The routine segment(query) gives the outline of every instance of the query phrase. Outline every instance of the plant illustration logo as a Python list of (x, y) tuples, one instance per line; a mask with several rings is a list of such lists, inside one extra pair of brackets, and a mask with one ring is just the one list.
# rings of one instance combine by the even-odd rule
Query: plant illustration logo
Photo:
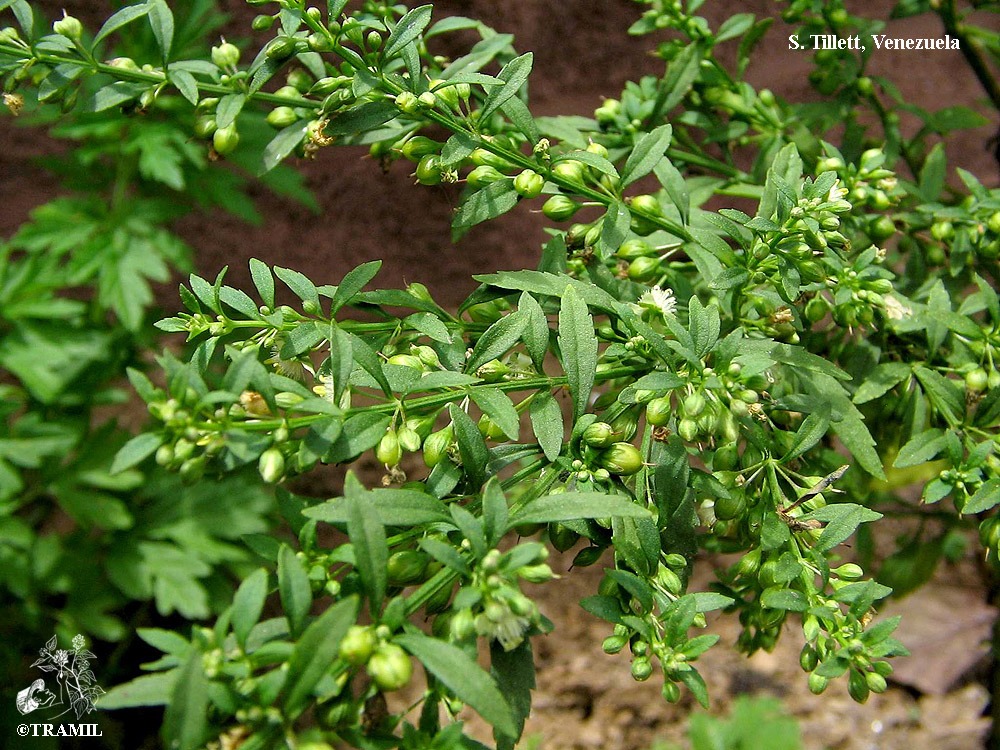
[(53, 720), (72, 712), (77, 720), (94, 711), (99, 698), (105, 691), (98, 685), (90, 664), (96, 656), (85, 647), (86, 643), (83, 635), (77, 634), (72, 641), (72, 649), (59, 649), (57, 639), (54, 634), (39, 652), (40, 656), (31, 666), (55, 677), (55, 684), (50, 688), (45, 679), (37, 679), (17, 694), (16, 705), (22, 716), (38, 711), (44, 711), (44, 719)]

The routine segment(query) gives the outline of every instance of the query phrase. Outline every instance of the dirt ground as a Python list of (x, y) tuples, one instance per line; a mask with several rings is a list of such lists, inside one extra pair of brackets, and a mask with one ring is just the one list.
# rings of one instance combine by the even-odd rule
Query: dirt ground
[[(334, 282), (357, 263), (376, 258), (385, 260), (380, 283), (389, 286), (421, 280), (446, 303), (454, 305), (474, 288), (471, 274), (535, 266), (544, 233), (527, 205), (474, 231), (455, 248), (448, 243), (448, 223), (457, 196), (448, 190), (415, 187), (402, 163), (384, 174), (359, 150), (328, 150), (302, 167), (323, 211), (320, 215), (257, 190), (265, 220), (261, 227), (248, 227), (222, 214), (194, 214), (178, 222), (179, 231), (196, 250), (199, 270), (213, 278), (222, 264), (231, 265), (230, 284), (249, 285), (246, 263), (251, 254), (267, 262), (300, 269), (321, 283)], [(774, 653), (744, 659), (731, 649), (737, 629), (725, 619), (709, 624), (724, 640), (701, 660), (716, 711), (724, 712), (738, 694), (777, 695), (801, 722), (805, 748), (848, 750), (934, 748), (938, 750), (964, 750), (983, 746), (988, 696), (974, 652), (966, 672), (942, 695), (899, 685), (859, 707), (847, 697), (846, 684), (836, 683), (822, 699), (811, 696), (797, 664), (800, 643), (790, 627)], [(658, 739), (682, 743), (686, 716), (694, 708), (687, 696), (678, 707), (664, 704), (655, 680), (638, 684), (630, 678), (626, 656), (608, 657), (599, 648), (610, 627), (579, 609), (578, 600), (596, 591), (601, 566), (574, 572), (540, 592), (542, 610), (557, 625), (554, 633), (538, 640), (539, 684), (527, 735), (540, 734), (544, 750), (638, 749)], [(653, 42), (629, 37), (625, 31), (642, 9), (628, 0), (572, 0), (557, 3), (540, 0), (441, 0), (437, 13), (473, 16), (517, 36), (519, 50), (534, 50), (533, 109), (540, 114), (590, 114), (604, 96), (616, 96), (626, 80), (657, 72), (658, 63), (644, 53)], [(36, 165), (36, 158), (60, 147), (38, 132), (12, 127), (8, 117), (0, 120), (0, 236), (10, 235), (34, 207), (59, 193), (58, 182)], [(927, 106), (976, 105), (983, 95), (955, 53), (938, 52), (917, 66), (902, 54), (875, 57), (876, 72), (891, 77), (907, 96)], [(960, 642), (971, 652), (993, 616), (971, 605), (986, 599), (968, 562), (942, 575), (948, 586), (930, 587), (904, 601), (908, 623), (924, 623), (923, 638), (940, 624), (928, 615), (943, 611), (953, 621), (958, 611), (975, 623)], [(807, 59), (785, 49), (780, 21), (749, 71), (752, 82), (795, 101), (812, 98), (805, 76)], [(953, 142), (952, 164), (974, 171), (986, 184), (997, 185), (997, 167), (985, 147), (994, 127), (962, 134)], [(715, 2), (702, 9), (714, 24), (736, 10), (770, 15), (784, 5), (765, 0)], [(52, 18), (63, 7), (88, 21), (92, 29), (108, 12), (108, 2), (42, 2)], [(931, 36), (940, 33), (931, 21), (897, 22), (892, 29), (900, 35)], [(847, 3), (855, 12), (881, 13), (893, 3), (876, 0)], [(237, 18), (249, 18), (246, 6), (235, 0), (220, 3)], [(958, 591), (962, 601), (931, 601), (940, 588)], [(175, 307), (175, 287), (162, 290), (161, 301), (166, 309)], [(564, 574), (573, 556), (569, 553), (555, 558), (554, 567)], [(934, 674), (923, 654), (911, 672)]]

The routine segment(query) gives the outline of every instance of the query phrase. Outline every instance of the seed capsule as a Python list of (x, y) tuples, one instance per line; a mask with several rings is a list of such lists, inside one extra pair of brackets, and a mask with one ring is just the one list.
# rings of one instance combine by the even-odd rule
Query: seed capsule
[(541, 192), (544, 186), (545, 181), (543, 177), (532, 170), (526, 169), (517, 175), (514, 181), (514, 187), (518, 194), (526, 198), (533, 198), (538, 196)]
[(638, 472), (643, 466), (642, 456), (638, 449), (630, 443), (624, 442), (618, 442), (611, 446), (601, 454), (598, 460), (601, 466), (613, 474), (620, 475), (630, 475)]
[(211, 60), (218, 67), (226, 69), (235, 67), (239, 63), (240, 55), (240, 50), (234, 45), (228, 42), (223, 42), (222, 45), (211, 47)]
[(351, 666), (360, 666), (366, 664), (377, 646), (377, 639), (373, 628), (364, 626), (353, 625), (348, 630), (341, 642), (339, 648), (339, 656)]
[(580, 209), (580, 204), (568, 197), (563, 195), (553, 195), (543, 204), (542, 211), (547, 218), (553, 221), (568, 221)]
[(263, 452), (260, 457), (258, 463), (259, 474), (266, 483), (275, 483), (281, 480), (284, 474), (285, 466), (284, 456), (278, 448), (272, 447)]
[(218, 128), (213, 135), (213, 146), (216, 153), (222, 156), (232, 153), (237, 148), (240, 138), (235, 123), (223, 128)]
[(379, 647), (369, 660), (367, 664), (367, 670), (372, 679), (379, 689), (385, 691), (392, 691), (400, 689), (406, 686), (412, 677), (413, 667), (410, 658), (402, 648), (394, 644), (386, 644)]

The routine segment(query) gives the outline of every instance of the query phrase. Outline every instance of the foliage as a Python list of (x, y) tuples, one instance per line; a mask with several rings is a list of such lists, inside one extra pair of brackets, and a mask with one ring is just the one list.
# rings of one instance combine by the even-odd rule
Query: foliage
[[(0, 367), (4, 369), (2, 435), (0, 439), (0, 546), (3, 637), (10, 646), (4, 671), (12, 688), (21, 678), (20, 654), (35, 650), (54, 628), (66, 640), (81, 632), (109, 642), (128, 638), (154, 605), (157, 613), (201, 619), (223, 611), (231, 597), (234, 577), (247, 570), (251, 555), (238, 540), (246, 534), (264, 532), (272, 526), (273, 501), (254, 476), (226, 479), (217, 484), (188, 487), (166, 472), (138, 466), (122, 472), (112, 465), (116, 453), (133, 435), (108, 415), (121, 412), (130, 396), (122, 386), (127, 366), (141, 366), (157, 343), (152, 285), (169, 281), (177, 270), (190, 270), (191, 250), (169, 227), (173, 220), (198, 206), (225, 205), (247, 219), (255, 219), (252, 202), (241, 191), (247, 180), (234, 170), (208, 169), (207, 155), (188, 138), (195, 119), (189, 109), (160, 107), (140, 117), (117, 110), (96, 114), (76, 109), (64, 114), (53, 104), (32, 108), (24, 120), (74, 144), (62, 157), (48, 159), (45, 165), (63, 181), (63, 195), (37, 208), (16, 234), (0, 245)], [(195, 55), (209, 52), (204, 39), (222, 23), (211, 2), (195, 0), (178, 6), (186, 12), (177, 29), (177, 48)], [(44, 79), (39, 99), (70, 105), (77, 96), (85, 100), (104, 83), (87, 79), (66, 98), (45, 86), (56, 79)], [(151, 33), (124, 38), (118, 47), (141, 57), (156, 49)], [(271, 184), (307, 199), (293, 172), (284, 169)], [(256, 131), (267, 133), (262, 117)]]
[[(25, 0), (6, 1), (23, 28), (0, 33), (0, 67), (13, 87), (66, 102), (86, 80), (88, 110), (195, 111), (194, 129), (217, 157), (257, 159), (263, 171), (334, 144), (366, 144), (383, 161), (412, 160), (418, 183), (465, 183), (452, 226), (454, 238), (526, 201), (537, 201), (554, 227), (537, 268), (478, 275), (479, 286), (454, 314), (436, 303), (424, 287), (370, 289), (381, 264), (364, 263), (334, 284), (317, 284), (297, 271), (252, 260), (253, 294), (192, 274), (180, 294), (186, 310), (157, 324), (193, 343), (185, 355), (163, 354), (157, 383), (133, 366), (128, 375), (155, 423), (118, 450), (112, 476), (128, 477), (151, 458), (217, 498), (210, 480), (254, 468), (271, 484), (373, 451), (386, 471), (381, 487), (369, 488), (348, 471), (341, 496), (323, 502), (278, 489), (278, 505), (298, 544), (258, 534), (247, 541), (266, 564), (246, 578), (214, 625), (181, 634), (149, 627), (138, 634), (165, 654), (143, 677), (109, 691), (103, 707), (166, 705), (163, 734), (173, 747), (198, 748), (209, 738), (246, 748), (343, 742), (360, 747), (478, 747), (453, 717), (466, 704), (491, 724), (498, 748), (514, 746), (530, 708), (534, 674), (531, 639), (551, 626), (520, 584), (552, 580), (544, 541), (563, 551), (583, 540), (573, 565), (609, 564), (598, 592), (580, 604), (610, 624), (605, 651), (630, 650), (636, 680), (660, 673), (664, 698), (677, 702), (684, 688), (705, 705), (709, 690), (695, 663), (719, 638), (704, 632), (707, 611), (738, 615), (742, 651), (772, 648), (786, 621), (799, 621), (807, 642), (800, 660), (815, 693), (844, 674), (856, 701), (886, 689), (890, 657), (906, 652), (891, 636), (897, 620), (876, 620), (873, 606), (891, 590), (842, 557), (841, 544), (888, 511), (919, 512), (907, 488), (919, 483), (926, 505), (948, 499), (955, 511), (922, 525), (901, 553), (924, 554), (954, 530), (977, 523), (993, 563), (1000, 543), (998, 458), (1000, 306), (995, 289), (1000, 241), (1000, 192), (959, 171), (964, 190), (949, 185), (941, 134), (983, 121), (973, 111), (926, 112), (900, 101), (891, 81), (864, 76), (867, 57), (847, 50), (815, 57), (822, 104), (791, 104), (741, 79), (753, 50), (772, 21), (741, 13), (714, 30), (696, 12), (701, 3), (649, 1), (632, 34), (669, 33), (656, 47), (666, 71), (631, 84), (589, 117), (532, 117), (525, 94), (533, 56), (515, 52), (511, 38), (468, 18), (434, 21), (431, 8), (334, 1), (321, 8), (283, 0), (252, 24), (269, 37), (246, 67), (235, 44), (220, 43), (206, 60), (177, 46), (174, 16), (163, 0), (123, 8), (92, 37), (71, 17), (39, 36)], [(831, 3), (795, 2), (785, 12), (804, 38), (821, 27), (871, 36), (880, 26)], [(147, 23), (161, 54), (144, 66), (123, 56), (103, 63), (107, 38)], [(388, 710), (385, 695), (411, 683), (414, 658), (427, 672), (419, 719)], [(707, 592), (688, 589), (702, 550), (738, 555)], [(436, 38), (461, 31), (480, 36), (468, 54), (453, 60), (435, 54)], [(277, 133), (264, 148), (249, 147), (244, 136), (260, 104)], [(735, 69), (722, 64), (715, 47), (739, 41)], [(914, 114), (924, 125), (910, 138), (900, 128), (900, 112)], [(706, 208), (712, 197), (738, 201), (745, 210)], [(942, 2), (957, 34), (973, 30)], [(477, 663), (480, 647), (489, 650), (489, 672)], [(902, 2), (900, 12), (931, 10)]]
[[(700, 711), (692, 714), (688, 731), (691, 750), (741, 750), (745, 748), (768, 747), (777, 750), (799, 750), (802, 746), (796, 721), (784, 714), (781, 702), (773, 698), (754, 698), (739, 696), (733, 704), (730, 717), (725, 720)], [(669, 750), (670, 746), (654, 745), (654, 750)]]

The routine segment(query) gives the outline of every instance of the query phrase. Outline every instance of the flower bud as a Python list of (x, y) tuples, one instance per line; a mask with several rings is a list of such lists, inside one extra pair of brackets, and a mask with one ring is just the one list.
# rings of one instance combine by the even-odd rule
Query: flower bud
[(640, 257), (631, 261), (628, 267), (627, 272), (628, 278), (637, 282), (647, 282), (657, 277), (661, 272), (661, 267), (659, 259), (654, 257)]
[(865, 675), (855, 669), (851, 669), (849, 674), (848, 683), (848, 691), (852, 699), (859, 703), (865, 703), (869, 697), (870, 689)]
[(602, 648), (605, 653), (610, 655), (619, 653), (624, 647), (628, 641), (628, 638), (624, 636), (613, 635), (604, 639), (602, 643)]
[(653, 669), (650, 659), (647, 657), (640, 657), (633, 660), (631, 667), (631, 676), (637, 681), (645, 681), (652, 675)]
[(67, 15), (64, 10), (64, 15), (62, 19), (55, 21), (52, 28), (55, 33), (63, 36), (73, 41), (79, 41), (82, 35), (83, 28), (81, 23), (77, 18)]
[(221, 68), (227, 69), (235, 67), (239, 63), (240, 55), (240, 51), (234, 44), (224, 41), (221, 45), (211, 47), (211, 59), (214, 64)]
[(818, 695), (824, 692), (828, 684), (828, 678), (813, 672), (809, 675), (808, 684), (809, 689), (813, 694)]
[(285, 468), (285, 463), (284, 456), (278, 448), (272, 447), (263, 452), (260, 457), (258, 463), (258, 468), (261, 478), (267, 483), (275, 483), (281, 480), (284, 474)]
[(538, 196), (544, 187), (545, 181), (543, 177), (532, 170), (526, 169), (517, 175), (514, 181), (514, 187), (518, 194), (526, 198), (533, 198)]
[(518, 575), (527, 582), (537, 584), (544, 583), (556, 577), (550, 566), (544, 563), (539, 564), (524, 566), (517, 571)]
[(552, 196), (546, 200), (542, 207), (542, 211), (546, 218), (556, 222), (567, 221), (580, 209), (580, 204), (565, 195), (558, 194)]
[(364, 626), (353, 625), (348, 630), (341, 642), (339, 648), (339, 657), (351, 665), (358, 666), (366, 664), (377, 646), (377, 639), (373, 628)]
[(451, 443), (453, 435), (453, 429), (450, 424), (444, 428), (428, 436), (424, 442), (423, 449), (423, 456), (425, 464), (430, 468), (436, 466), (446, 455), (447, 449)]
[(218, 128), (213, 135), (213, 147), (217, 154), (224, 156), (233, 152), (237, 148), (240, 138), (236, 125), (234, 123), (224, 128)]
[(369, 660), (367, 664), (367, 671), (378, 688), (386, 692), (400, 689), (406, 686), (412, 677), (413, 667), (409, 655), (400, 647), (394, 644), (386, 644), (379, 647)]
[(630, 475), (639, 471), (643, 465), (642, 456), (638, 449), (630, 443), (624, 442), (616, 442), (599, 456), (598, 460), (599, 464), (613, 474), (622, 475)]
[(390, 585), (397, 586), (405, 586), (422, 580), (427, 569), (430, 559), (426, 553), (416, 550), (402, 550), (392, 554), (389, 558), (387, 564), (387, 578)]
[(552, 169), (552, 176), (575, 183), (583, 183), (585, 172), (585, 166), (579, 161), (570, 159), (557, 162)]
[(282, 129), (296, 123), (299, 119), (292, 108), (287, 106), (282, 106), (274, 108), (267, 116), (266, 120), (268, 124), (277, 129)]
[(592, 447), (599, 448), (605, 448), (611, 446), (615, 441), (615, 435), (613, 427), (609, 424), (604, 422), (595, 422), (587, 427), (582, 436), (583, 442)]
[(697, 438), (699, 431), (697, 422), (688, 418), (684, 418), (678, 423), (677, 432), (684, 441), (688, 442), (692, 442)]
[(376, 448), (375, 454), (378, 461), (388, 467), (393, 467), (399, 464), (402, 456), (402, 451), (396, 431), (390, 428), (386, 432), (380, 440)]
[(494, 167), (487, 165), (482, 165), (474, 168), (466, 177), (466, 181), (469, 186), (474, 189), (479, 189), (498, 181), (505, 179), (507, 177)]

